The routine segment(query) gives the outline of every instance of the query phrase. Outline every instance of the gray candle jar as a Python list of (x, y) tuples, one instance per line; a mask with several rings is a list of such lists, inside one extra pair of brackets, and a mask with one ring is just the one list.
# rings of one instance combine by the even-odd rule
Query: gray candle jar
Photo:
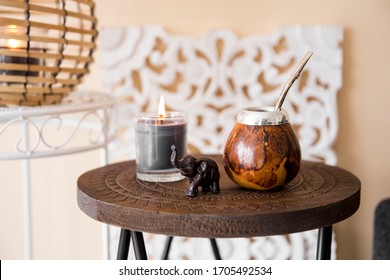
[(135, 120), (135, 133), (136, 155), (137, 178), (144, 181), (161, 182), (170, 182), (184, 179), (179, 170), (172, 166), (170, 159), (172, 151), (170, 146), (174, 145), (177, 147), (179, 155), (183, 155), (187, 154), (187, 114), (180, 112), (167, 112), (163, 118), (159, 117), (154, 113), (143, 113), (137, 116)]

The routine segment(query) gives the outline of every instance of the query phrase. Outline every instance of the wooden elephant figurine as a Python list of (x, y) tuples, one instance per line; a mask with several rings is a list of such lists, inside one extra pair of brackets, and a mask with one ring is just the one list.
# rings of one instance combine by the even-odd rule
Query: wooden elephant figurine
[(186, 196), (195, 197), (198, 192), (198, 187), (202, 187), (202, 192), (210, 192), (216, 194), (220, 192), (219, 179), (220, 181), (220, 175), (217, 163), (213, 160), (209, 158), (200, 158), (198, 159), (190, 155), (186, 155), (180, 160), (178, 160), (178, 155), (177, 148), (173, 145), (171, 146), (172, 152), (170, 160), (173, 166), (179, 169), (183, 176), (189, 177), (190, 185)]

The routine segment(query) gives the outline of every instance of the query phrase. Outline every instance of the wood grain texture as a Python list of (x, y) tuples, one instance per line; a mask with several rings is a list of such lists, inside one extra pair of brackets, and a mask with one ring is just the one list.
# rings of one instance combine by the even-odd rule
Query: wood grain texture
[(227, 140), (224, 151), (224, 164), (225, 170), (230, 178), (239, 185), (245, 187), (260, 190), (268, 190), (288, 183), (295, 178), (299, 170), (301, 158), (301, 152), (299, 143), (291, 125), (287, 123), (279, 125), (248, 125), (236, 123), (231, 132)]
[[(134, 161), (126, 161), (86, 172), (78, 178), (78, 205), (83, 212), (92, 218), (99, 221), (131, 230), (177, 236), (218, 238), (227, 237), (246, 237), (284, 234), (303, 231), (331, 225), (347, 218), (358, 210), (360, 202), (360, 180), (348, 171), (318, 163), (303, 161), (299, 172), (295, 179), (287, 185), (271, 191), (258, 191), (240, 187), (231, 181), (225, 173), (221, 171), (220, 194), (200, 193), (194, 199), (186, 196), (189, 184), (187, 180), (170, 183), (143, 182), (136, 179), (136, 166)], [(207, 156), (214, 159), (222, 171), (222, 156)]]

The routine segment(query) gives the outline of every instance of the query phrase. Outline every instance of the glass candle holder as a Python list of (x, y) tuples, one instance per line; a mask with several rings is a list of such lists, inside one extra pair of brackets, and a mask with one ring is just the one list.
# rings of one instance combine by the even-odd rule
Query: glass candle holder
[[(37, 58), (16, 56), (12, 55), (0, 55), (0, 63), (3, 64), (11, 64), (32, 65), (39, 65), (41, 61)], [(0, 69), (0, 75), (19, 76), (25, 76), (36, 77), (40, 74), (39, 73), (38, 71), (34, 71), (14, 70), (4, 70)], [(0, 49), (8, 49), (5, 47), (1, 47), (0, 45)], [(18, 50), (13, 51), (16, 53)], [(13, 82), (9, 82), (10, 85)]]
[[(43, 52), (44, 44), (33, 41), (27, 42), (25, 38), (27, 31), (25, 27), (18, 26), (14, 25), (8, 25), (4, 26), (0, 26), (0, 34), (2, 34), (0, 41), (0, 50), (4, 50), (7, 54), (0, 54), (0, 64), (9, 64), (32, 65), (40, 65), (41, 63), (40, 59), (35, 57), (30, 57), (28, 53), (31, 52)], [(39, 76), (39, 71), (23, 70), (10, 70), (0, 69), (0, 75), (17, 76), (26, 76), (35, 77)], [(39, 29), (34, 29), (29, 36), (40, 36), (42, 37), (46, 35), (46, 31)], [(8, 84), (14, 84), (14, 82), (8, 82)], [(26, 52), (28, 52), (26, 57), (25, 54)]]
[(135, 132), (137, 178), (144, 181), (159, 182), (170, 182), (184, 179), (185, 177), (181, 175), (180, 171), (171, 164), (170, 159), (172, 151), (171, 146), (175, 145), (178, 150), (179, 157), (187, 154), (187, 114), (179, 112), (166, 112), (163, 118), (153, 113), (143, 113), (136, 117)]

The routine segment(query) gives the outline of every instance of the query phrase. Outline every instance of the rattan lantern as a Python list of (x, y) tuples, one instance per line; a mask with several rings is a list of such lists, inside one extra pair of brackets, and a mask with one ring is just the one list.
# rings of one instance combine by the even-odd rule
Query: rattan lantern
[(92, 55), (96, 46), (95, 41), (98, 32), (96, 28), (97, 21), (94, 13), (95, 5), (92, 0), (9, 0), (0, 2), (0, 106), (35, 106), (59, 103), (71, 91), (81, 82), (84, 75), (88, 73), (89, 64), (93, 61)]

